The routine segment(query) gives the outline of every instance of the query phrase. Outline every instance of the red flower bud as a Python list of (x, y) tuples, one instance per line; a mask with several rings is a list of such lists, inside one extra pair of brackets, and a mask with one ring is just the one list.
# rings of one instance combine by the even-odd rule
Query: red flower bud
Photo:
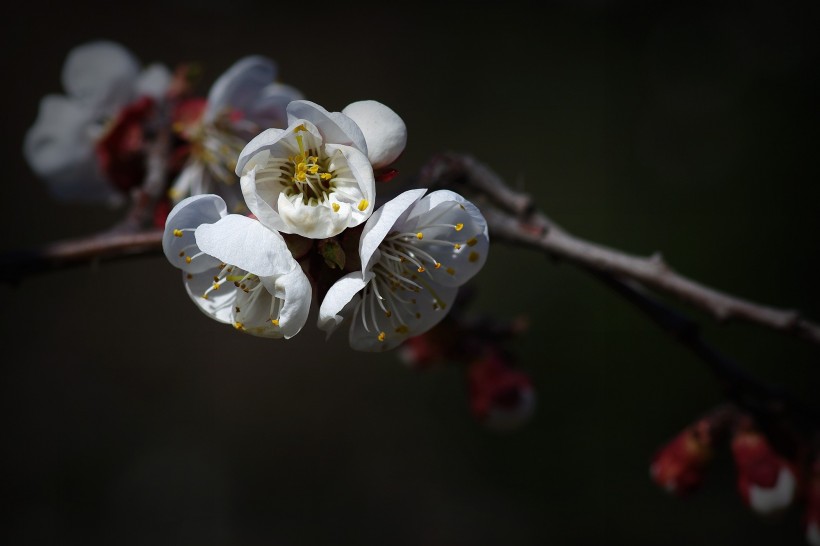
[(650, 468), (650, 476), (657, 484), (671, 493), (682, 495), (689, 493), (695, 489), (702, 483), (706, 467), (712, 456), (713, 432), (709, 418), (704, 418), (686, 428), (673, 439), (657, 451), (652, 460)]
[(794, 499), (797, 487), (797, 479), (796, 466), (773, 450), (766, 437), (748, 425), (735, 433), (731, 447), (737, 470), (737, 483), (740, 494), (745, 503), (756, 512), (762, 515), (770, 515), (781, 511), (789, 506)]
[(519, 370), (513, 369), (508, 361), (495, 350), (482, 358), (470, 364), (468, 375), (471, 410), (476, 417), (490, 427), (496, 429), (511, 429), (520, 426), (530, 418), (534, 410), (535, 402), (535, 395), (529, 376)]

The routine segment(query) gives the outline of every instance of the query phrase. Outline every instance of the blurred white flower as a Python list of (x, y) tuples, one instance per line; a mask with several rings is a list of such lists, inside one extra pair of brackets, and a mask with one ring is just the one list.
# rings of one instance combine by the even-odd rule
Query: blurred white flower
[(429, 330), (443, 318), (449, 310), (459, 287), (475, 275), (485, 263), (489, 244), (487, 224), (480, 212), (474, 205), (457, 194), (446, 190), (435, 191), (424, 197), (425, 189), (405, 191), (375, 212), (365, 225), (358, 247), (363, 270), (345, 275), (331, 287), (320, 306), (319, 327), (330, 334), (347, 318), (350, 322), (349, 338), (352, 347), (357, 350), (372, 351), (391, 349), (406, 339)]
[(250, 218), (236, 214), (229, 215), (224, 201), (217, 195), (200, 195), (187, 198), (175, 206), (168, 217), (163, 238), (163, 249), (168, 260), (183, 271), (183, 280), (189, 296), (205, 314), (220, 322), (231, 324), (237, 329), (253, 335), (274, 338), (289, 338), (297, 334), (306, 322), (311, 300), (311, 286), (300, 266), (293, 258), (282, 236)]
[(141, 71), (139, 62), (127, 49), (116, 43), (105, 41), (95, 41), (76, 47), (70, 51), (63, 67), (62, 80), (67, 95), (48, 95), (42, 99), (37, 119), (25, 136), (24, 155), (32, 170), (47, 182), (52, 193), (58, 198), (77, 201), (117, 203), (123, 198), (103, 172), (98, 162), (95, 147), (121, 109), (141, 97), (149, 97), (154, 100), (161, 100), (171, 80), (171, 74), (165, 66), (154, 64)]
[(340, 112), (329, 112), (317, 104), (306, 101), (294, 101), (287, 106), (289, 127), (285, 129), (268, 129), (249, 142), (240, 155), (236, 171), (241, 177), (242, 190), (248, 207), (260, 221), (272, 229), (311, 238), (325, 238), (335, 236), (347, 228), (359, 225), (367, 220), (374, 208), (375, 190), (374, 172), (368, 152), (371, 145), (383, 159), (395, 154), (400, 140), (402, 150), (405, 138), (391, 137), (391, 143), (381, 144), (379, 132), (374, 129), (382, 118), (392, 129), (385, 134), (403, 131), (404, 124), (389, 108), (373, 102), (355, 110), (366, 120), (367, 133), (351, 118)]
[(238, 177), (234, 172), (239, 154), (250, 139), (262, 130), (273, 127), (281, 128), (287, 125), (286, 105), (292, 101), (303, 97), (297, 89), (274, 82), (277, 75), (277, 67), (273, 60), (260, 56), (249, 56), (238, 61), (216, 80), (211, 88), (206, 101), (192, 120), (179, 121), (174, 125), (180, 136), (190, 143), (190, 157), (178, 176), (170, 192), (173, 199), (178, 201), (190, 195), (215, 193), (223, 197), (232, 211), (240, 211), (244, 209)]

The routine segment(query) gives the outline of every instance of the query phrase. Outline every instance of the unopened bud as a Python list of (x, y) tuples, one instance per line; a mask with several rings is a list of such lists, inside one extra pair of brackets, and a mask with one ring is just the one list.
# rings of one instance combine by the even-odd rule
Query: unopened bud
[(514, 369), (504, 357), (495, 350), (471, 364), (468, 373), (471, 409), (475, 416), (491, 428), (499, 430), (507, 430), (519, 427), (532, 416), (535, 405), (535, 395), (530, 378), (524, 372)]
[(737, 470), (737, 483), (740, 494), (745, 503), (756, 512), (762, 515), (769, 515), (777, 513), (785, 509), (793, 502), (797, 487), (796, 468), (794, 464), (774, 451), (765, 436), (750, 426), (746, 426), (734, 434), (731, 447)]
[(713, 440), (712, 427), (707, 417), (689, 426), (655, 453), (650, 468), (650, 477), (659, 485), (669, 492), (678, 495), (684, 495), (694, 490), (702, 483), (706, 467), (712, 456), (712, 448)]

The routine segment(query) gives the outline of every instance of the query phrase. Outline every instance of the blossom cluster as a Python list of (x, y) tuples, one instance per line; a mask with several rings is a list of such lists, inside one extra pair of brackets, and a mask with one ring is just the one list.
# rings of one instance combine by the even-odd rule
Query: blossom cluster
[(410, 189), (377, 207), (376, 182), (389, 180), (398, 172), (390, 167), (404, 151), (407, 135), (405, 123), (393, 110), (374, 100), (357, 101), (335, 113), (305, 99), (297, 89), (278, 82), (276, 64), (265, 56), (249, 56), (238, 61), (216, 80), (205, 98), (193, 96), (194, 67), (184, 65), (173, 71), (157, 63), (144, 69), (131, 53), (115, 42), (91, 42), (71, 51), (62, 72), (66, 95), (44, 98), (38, 118), (27, 134), (24, 149), (29, 164), (59, 198), (115, 202), (130, 199), (138, 206), (156, 206), (155, 223), (164, 224), (163, 249), (169, 261), (183, 272), (183, 283), (192, 300), (208, 316), (252, 335), (290, 339), (306, 324), (312, 300), (318, 303), (318, 327), (329, 334), (348, 321), (352, 348), (369, 351), (389, 349), (437, 324), (448, 313), (459, 287), (476, 274), (486, 260), (489, 240), (486, 222), (476, 206), (453, 192)]
[[(195, 195), (182, 200), (169, 214), (162, 246), (169, 261), (182, 270), (187, 291), (203, 312), (244, 332), (265, 337), (289, 338), (298, 333), (306, 322), (316, 283), (308, 277), (322, 274), (311, 268), (311, 255), (291, 250), (302, 247), (331, 254), (324, 266), (343, 271), (348, 261), (359, 266), (335, 280), (328, 288), (319, 306), (318, 327), (330, 334), (346, 319), (350, 324), (350, 344), (355, 349), (368, 351), (387, 350), (437, 324), (447, 314), (459, 287), (483, 267), (489, 243), (486, 222), (476, 206), (451, 191), (406, 190), (376, 210), (376, 171), (389, 167), (402, 152), (406, 141), (406, 126), (396, 113), (377, 101), (354, 102), (341, 112), (330, 112), (312, 102), (297, 99), (286, 107), (288, 127), (267, 129), (252, 139), (239, 154), (235, 169), (250, 216), (228, 213), (224, 199), (212, 194)], [(340, 241), (350, 236), (358, 237), (356, 260), (345, 258)], [(334, 250), (343, 254), (334, 260)]]

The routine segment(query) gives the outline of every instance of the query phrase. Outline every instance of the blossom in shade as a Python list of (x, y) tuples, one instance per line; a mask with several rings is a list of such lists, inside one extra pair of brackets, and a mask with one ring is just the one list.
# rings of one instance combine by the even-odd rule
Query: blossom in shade
[(650, 468), (650, 477), (659, 485), (669, 492), (678, 495), (684, 495), (694, 490), (702, 483), (706, 468), (713, 456), (712, 446), (714, 441), (712, 426), (708, 418), (704, 418), (687, 427), (654, 454)]
[(253, 219), (240, 215), (228, 214), (224, 200), (218, 196), (207, 194), (187, 198), (175, 206), (168, 217), (163, 238), (163, 249), (168, 261), (183, 271), (183, 280), (189, 296), (205, 314), (220, 322), (231, 324), (237, 329), (254, 335), (275, 338), (290, 338), (299, 332), (306, 321), (311, 299), (310, 283), (298, 263), (293, 258), (282, 236)]
[(487, 354), (471, 363), (468, 370), (468, 381), (471, 409), (474, 416), (489, 427), (498, 430), (509, 430), (519, 427), (530, 419), (535, 409), (535, 394), (530, 377), (522, 371), (512, 367), (508, 359), (501, 352), (490, 350)]
[(239, 154), (252, 137), (267, 128), (287, 126), (286, 105), (292, 101), (303, 97), (301, 93), (292, 87), (276, 82), (277, 67), (273, 60), (260, 56), (249, 56), (238, 61), (217, 79), (210, 90), (207, 99), (190, 99), (181, 103), (176, 110), (174, 127), (178, 135), (189, 144), (189, 158), (176, 179), (170, 193), (174, 200), (178, 201), (190, 195), (214, 193), (223, 196), (232, 212), (244, 209), (238, 176), (234, 172)]
[(26, 135), (24, 145), (25, 158), (35, 173), (46, 181), (52, 194), (61, 199), (77, 201), (118, 203), (123, 197), (98, 162), (96, 146), (104, 138), (121, 109), (140, 99), (161, 100), (171, 80), (170, 70), (156, 63), (142, 70), (139, 62), (126, 48), (114, 42), (97, 41), (84, 44), (71, 50), (63, 66), (62, 81), (66, 95), (48, 95), (41, 100), (37, 119)]
[[(341, 112), (330, 112), (315, 103), (300, 100), (292, 102), (287, 106), (288, 124), (286, 129), (268, 129), (257, 136), (242, 150), (236, 167), (247, 206), (260, 221), (271, 229), (312, 238), (328, 238), (341, 233), (344, 229), (360, 225), (368, 219), (374, 210), (375, 182), (373, 167), (368, 155), (369, 146), (395, 148), (399, 140), (383, 146), (378, 132), (372, 130), (381, 118), (394, 127), (396, 114), (384, 106), (364, 108), (372, 115), (368, 119), (368, 137), (354, 120)], [(394, 154), (381, 152), (386, 157)], [(403, 150), (404, 140), (399, 139)]]
[(359, 254), (363, 269), (344, 276), (329, 289), (319, 309), (319, 327), (330, 334), (347, 318), (350, 324), (349, 337), (351, 345), (356, 350), (373, 351), (391, 349), (410, 337), (421, 334), (436, 325), (449, 311), (459, 287), (475, 275), (485, 262), (489, 245), (487, 224), (480, 212), (473, 204), (451, 191), (441, 190), (425, 195), (425, 189), (404, 192), (380, 208), (366, 223), (359, 244)]
[(780, 512), (789, 506), (794, 500), (798, 483), (795, 464), (776, 452), (763, 434), (748, 426), (743, 426), (735, 434), (732, 440), (731, 447), (737, 471), (737, 486), (743, 501), (756, 512), (762, 515), (769, 515)]

